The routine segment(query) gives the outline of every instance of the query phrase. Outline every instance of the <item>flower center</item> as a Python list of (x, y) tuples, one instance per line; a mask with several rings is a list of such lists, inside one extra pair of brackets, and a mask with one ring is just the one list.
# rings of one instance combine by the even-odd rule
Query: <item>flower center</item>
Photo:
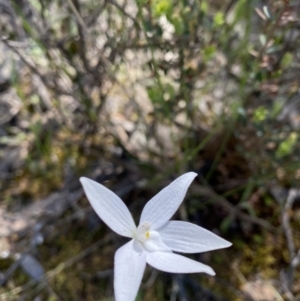
[(145, 222), (141, 224), (140, 224), (137, 229), (135, 237), (137, 240), (143, 243), (150, 239), (150, 230), (151, 224), (149, 222)]
[(139, 225), (135, 233), (134, 238), (136, 243), (135, 245), (141, 252), (143, 249), (149, 252), (159, 251), (164, 252), (172, 252), (170, 248), (166, 245), (165, 245), (160, 236), (159, 232), (155, 231), (156, 230), (151, 230), (151, 224), (148, 222), (143, 222), (143, 223)]

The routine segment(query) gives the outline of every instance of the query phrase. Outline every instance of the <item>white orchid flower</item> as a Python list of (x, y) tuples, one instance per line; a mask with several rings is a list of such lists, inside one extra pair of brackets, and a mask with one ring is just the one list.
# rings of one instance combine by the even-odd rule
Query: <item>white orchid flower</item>
[(197, 174), (193, 172), (189, 172), (179, 177), (169, 185), (162, 190), (147, 203), (144, 208), (141, 216), (139, 226), (137, 227), (128, 209), (121, 199), (114, 193), (100, 184), (94, 181), (84, 177), (80, 178), (82, 184), (86, 194), (92, 206), (101, 219), (114, 231), (120, 235), (131, 238), (131, 240), (123, 246), (118, 249), (115, 255), (114, 281), (115, 301), (134, 301), (141, 283), (146, 263), (159, 270), (172, 273), (189, 273), (204, 272), (214, 277), (215, 273), (212, 268), (196, 261), (172, 252), (193, 253), (204, 252), (231, 246), (231, 243), (221, 238), (205, 229), (193, 224), (182, 221), (169, 221), (182, 202), (189, 186)]

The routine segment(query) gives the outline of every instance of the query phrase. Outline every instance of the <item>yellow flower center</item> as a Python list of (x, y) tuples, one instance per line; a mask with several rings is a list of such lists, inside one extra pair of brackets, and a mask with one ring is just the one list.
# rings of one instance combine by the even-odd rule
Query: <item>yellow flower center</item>
[(135, 235), (135, 238), (141, 242), (143, 242), (147, 241), (150, 237), (150, 228), (151, 226), (149, 222), (145, 222), (139, 225)]

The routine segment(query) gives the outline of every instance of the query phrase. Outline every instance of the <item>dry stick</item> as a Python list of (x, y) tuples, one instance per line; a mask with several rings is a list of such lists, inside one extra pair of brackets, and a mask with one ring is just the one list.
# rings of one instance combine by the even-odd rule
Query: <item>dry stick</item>
[(137, 28), (140, 28), (140, 24), (135, 20), (137, 19), (133, 17), (122, 8), (118, 3), (113, 0), (106, 0), (106, 2), (112, 4), (114, 6), (119, 10), (133, 22)]
[[(99, 247), (100, 247), (110, 242), (111, 238), (111, 234), (106, 235), (106, 236), (71, 258), (60, 264), (52, 270), (48, 271), (41, 280), (40, 288), (42, 288), (46, 286), (47, 285), (47, 281), (50, 280), (65, 269), (71, 266), (88, 255), (99, 249)], [(36, 280), (32, 280), (21, 286), (15, 288), (7, 292), (0, 295), (0, 300), (11, 300), (11, 297), (20, 293), (30, 288), (36, 284)]]
[(283, 229), (285, 234), (288, 246), (289, 255), (291, 260), (295, 257), (296, 252), (295, 251), (295, 247), (293, 239), (293, 235), (292, 230), (290, 226), (290, 221), (289, 212), (292, 208), (294, 201), (298, 194), (298, 191), (292, 188), (289, 192), (286, 202), (283, 209), (282, 220)]
[(85, 32), (88, 32), (88, 28), (86, 27), (85, 23), (80, 14), (76, 8), (73, 2), (71, 1), (73, 0), (67, 0), (68, 4), (73, 12), (77, 20), (77, 21), (82, 28)]
[[(82, 33), (84, 36), (85, 40), (91, 40), (89, 37), (89, 31), (84, 21), (79, 12), (72, 1), (73, 0), (67, 0), (68, 4), (73, 12), (75, 16), (80, 27), (81, 27)], [(116, 80), (115, 76), (114, 76), (113, 72), (110, 67), (110, 62), (104, 57), (102, 53), (98, 51), (98, 56), (99, 54), (100, 58), (105, 65), (109, 74), (112, 78), (112, 79)], [(97, 48), (95, 44), (93, 43), (96, 48)]]
[(58, 89), (57, 85), (54, 87), (51, 83), (51, 78), (50, 80), (44, 75), (39, 71), (35, 64), (26, 59), (25, 55), (21, 53), (18, 49), (23, 47), (22, 44), (27, 45), (24, 43), (16, 43), (15, 41), (11, 41), (6, 37), (2, 38), (1, 37), (1, 41), (9, 48), (15, 53), (16, 53), (24, 64), (35, 74), (40, 78), (45, 85), (45, 86), (58, 90), (55, 92), (65, 95), (73, 96), (71, 92), (70, 94), (67, 90)]
[(4, 274), (0, 281), (0, 287), (3, 286), (14, 273), (17, 268), (18, 268), (25, 255), (23, 253), (22, 256), (12, 264)]
[(90, 67), (90, 64), (86, 56), (86, 51), (87, 47), (86, 46), (86, 42), (88, 35), (88, 29), (84, 21), (81, 16), (80, 11), (80, 6), (78, 1), (76, 0), (67, 0), (68, 3), (76, 17), (78, 25), (79, 41), (79, 54), (83, 62), (86, 71), (91, 73), (92, 71)]
[(300, 263), (300, 249), (297, 254), (293, 259), (291, 263), (290, 272), (293, 277), (294, 275), (295, 270)]
[(141, 284), (141, 287), (145, 289), (147, 289), (151, 287), (154, 283), (159, 273), (158, 270), (154, 269), (152, 269), (150, 276), (146, 282)]
[[(73, 12), (81, 29), (83, 35), (85, 40), (91, 42), (93, 45), (98, 51), (98, 55), (100, 58), (99, 62), (101, 61), (106, 69), (108, 75), (110, 79), (111, 80), (119, 85), (119, 86), (124, 92), (128, 96), (135, 106), (138, 112), (140, 113), (140, 109), (139, 106), (134, 99), (133, 94), (133, 93), (128, 90), (129, 89), (120, 84), (113, 71), (111, 65), (110, 61), (103, 55), (101, 51), (99, 51), (96, 45), (92, 40), (89, 35), (89, 30), (79, 12), (72, 1), (73, 0), (67, 0), (68, 4)], [(117, 5), (113, 2), (111, 1), (107, 2), (110, 3), (116, 6)], [(143, 118), (143, 114), (140, 114), (140, 117)], [(89, 70), (90, 72), (93, 70)], [(99, 64), (98, 62), (97, 67)], [(128, 15), (127, 12), (126, 15)]]
[(278, 233), (278, 229), (272, 225), (268, 222), (262, 219), (255, 216), (251, 216), (245, 213), (238, 208), (233, 205), (222, 196), (215, 193), (211, 188), (202, 186), (195, 188), (193, 186), (192, 190), (196, 194), (207, 197), (209, 200), (214, 202), (220, 205), (226, 209), (231, 213), (241, 219), (251, 223), (256, 224), (274, 233)]
[[(5, 273), (3, 277), (0, 282), (0, 287), (4, 285), (13, 274), (15, 271), (20, 265), (25, 256), (34, 248), (30, 247), (21, 255), (19, 259), (15, 261)], [(44, 280), (43, 287), (46, 286), (47, 290), (57, 298), (57, 300), (61, 301), (61, 299), (56, 293), (50, 286), (47, 282), (47, 280)], [(38, 283), (36, 279), (33, 279), (34, 283)]]
[(54, 277), (65, 269), (71, 266), (84, 258), (88, 255), (94, 252), (111, 241), (112, 235), (108, 233), (105, 237), (99, 240), (87, 248), (76, 255), (72, 257), (63, 263), (59, 264), (57, 267), (50, 271), (46, 273), (48, 279), (50, 279)]
[(294, 273), (297, 266), (299, 265), (300, 261), (300, 249), (296, 255), (296, 250), (294, 242), (292, 228), (291, 230), (290, 223), (290, 218), (289, 213), (292, 208), (293, 204), (298, 195), (300, 194), (298, 189), (290, 189), (286, 202), (283, 209), (282, 220), (282, 224), (284, 232), (286, 237), (288, 248), (290, 260), (290, 265), (288, 273), (287, 282), (287, 287), (289, 295), (291, 293), (290, 291), (292, 287), (294, 280)]
[(177, 299), (179, 288), (178, 280), (176, 276), (174, 276), (176, 275), (172, 276), (172, 288), (170, 296), (170, 301), (176, 301)]

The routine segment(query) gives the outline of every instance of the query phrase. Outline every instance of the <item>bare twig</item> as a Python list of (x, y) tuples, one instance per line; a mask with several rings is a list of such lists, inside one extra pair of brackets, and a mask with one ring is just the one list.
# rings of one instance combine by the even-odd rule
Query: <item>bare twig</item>
[(282, 217), (282, 224), (287, 243), (289, 253), (290, 261), (290, 265), (287, 273), (284, 273), (285, 277), (282, 276), (281, 278), (284, 278), (283, 284), (283, 288), (287, 296), (292, 296), (291, 289), (292, 291), (292, 287), (294, 280), (294, 275), (296, 267), (299, 265), (300, 259), (300, 249), (297, 254), (296, 251), (292, 229), (290, 225), (290, 215), (289, 215), (295, 200), (299, 195), (299, 190), (295, 189), (290, 189), (287, 199), (283, 208)]
[(292, 208), (294, 201), (299, 194), (297, 190), (293, 189), (292, 188), (289, 192), (286, 202), (283, 209), (282, 220), (283, 229), (286, 237), (290, 257), (291, 261), (295, 256), (296, 252), (295, 251), (295, 247), (293, 239), (293, 235), (292, 230), (290, 226), (290, 220), (289, 213)]
[(159, 272), (157, 271), (159, 270), (153, 269), (152, 269), (149, 279), (144, 283), (142, 283), (142, 287), (146, 289), (151, 287), (154, 283), (157, 277)]
[(74, 4), (72, 0), (67, 0), (69, 6), (73, 12), (77, 20), (77, 21), (84, 31), (88, 32), (88, 29), (86, 25), (79, 12)]
[(20, 43), (15, 41), (10, 41), (5, 37), (0, 40), (15, 53), (16, 53), (23, 63), (30, 69), (32, 73), (36, 74), (41, 80), (44, 84), (44, 85), (53, 89), (58, 93), (62, 94), (63, 95), (69, 95), (74, 96), (66, 90), (60, 88), (55, 81), (56, 75), (52, 74), (48, 74), (48, 76), (45, 75), (41, 73), (37, 66), (26, 57), (20, 50), (20, 48), (22, 48), (28, 44), (24, 43)]
[(83, 63), (86, 70), (86, 71), (91, 72), (90, 64), (87, 58), (86, 53), (86, 48), (87, 50), (86, 43), (88, 35), (88, 29), (84, 21), (81, 16), (80, 11), (80, 5), (78, 1), (76, 0), (67, 0), (67, 1), (75, 16), (78, 24), (79, 40), (79, 53)]
[(11, 265), (1, 278), (0, 281), (0, 287), (4, 285), (11, 277), (16, 270), (19, 266), (22, 260), (25, 255), (24, 253), (22, 256)]
[(176, 276), (173, 276), (172, 279), (172, 288), (171, 292), (170, 301), (176, 301), (177, 299), (177, 297), (179, 289), (178, 280)]
[(241, 219), (251, 223), (256, 224), (266, 229), (275, 233), (277, 233), (278, 229), (270, 224), (270, 223), (262, 219), (255, 216), (251, 216), (247, 214), (242, 211), (237, 207), (233, 205), (222, 196), (213, 191), (211, 188), (202, 186), (197, 186), (199, 187), (192, 187), (191, 189), (195, 194), (203, 196), (223, 207), (227, 210), (233, 215), (236, 216)]
[[(47, 286), (47, 282), (51, 279), (53, 278), (67, 268), (68, 268), (92, 253), (99, 249), (99, 247), (103, 246), (108, 243), (109, 243), (111, 239), (111, 235), (109, 234), (103, 238), (98, 241), (71, 258), (64, 262), (59, 264), (58, 266), (51, 270), (47, 272), (41, 280), (41, 284), (38, 286), (41, 288)], [(0, 300), (11, 300), (11, 297), (21, 293), (29, 289), (36, 284), (36, 280), (32, 280), (21, 286), (15, 288), (11, 290), (0, 295)]]

